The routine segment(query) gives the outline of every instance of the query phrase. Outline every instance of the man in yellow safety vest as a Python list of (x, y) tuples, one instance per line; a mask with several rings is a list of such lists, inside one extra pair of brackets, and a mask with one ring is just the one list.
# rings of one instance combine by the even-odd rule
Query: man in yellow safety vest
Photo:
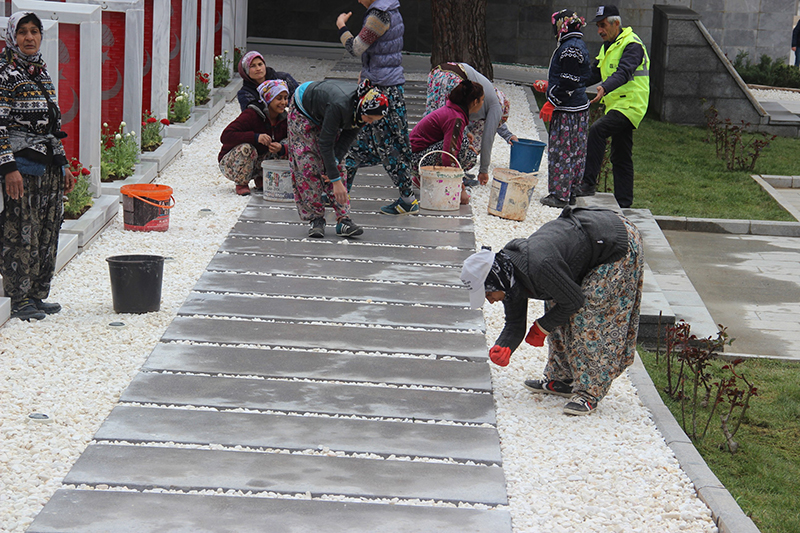
[(577, 191), (577, 196), (590, 196), (595, 194), (599, 174), (607, 139), (611, 137), (611, 158), (614, 182), (614, 195), (619, 206), (625, 208), (631, 206), (633, 199), (633, 184), (634, 172), (632, 158), (633, 130), (638, 127), (647, 110), (649, 97), (649, 58), (642, 40), (628, 27), (623, 29), (618, 8), (612, 4), (598, 7), (594, 20), (600, 36), (604, 42), (592, 66), (592, 77), (587, 83), (587, 87), (602, 81), (597, 90), (597, 94), (592, 103), (600, 101), (605, 105), (605, 115), (592, 124), (588, 134), (586, 165), (582, 182)]

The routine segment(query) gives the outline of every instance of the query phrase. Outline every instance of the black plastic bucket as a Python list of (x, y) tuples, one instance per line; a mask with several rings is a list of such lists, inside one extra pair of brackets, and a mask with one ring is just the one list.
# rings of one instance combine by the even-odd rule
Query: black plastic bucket
[(114, 311), (118, 313), (143, 313), (159, 311), (160, 307), (162, 287), (164, 257), (153, 255), (122, 255), (105, 258), (109, 265), (109, 270)]

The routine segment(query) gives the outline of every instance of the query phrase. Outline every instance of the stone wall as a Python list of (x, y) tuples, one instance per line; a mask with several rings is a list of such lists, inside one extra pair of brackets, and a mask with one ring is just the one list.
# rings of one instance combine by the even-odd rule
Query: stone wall
[[(742, 50), (755, 60), (763, 54), (788, 61), (793, 17), (797, 10), (797, 0), (679, 0), (667, 3), (674, 6), (687, 7), (695, 11), (723, 52), (732, 59)], [(549, 16), (566, 5), (552, 0), (489, 0), (487, 11), (487, 31), (492, 61), (547, 66), (555, 45)], [(341, 12), (353, 11), (350, 28), (355, 29), (360, 23), (365, 9), (354, 0), (295, 0), (281, 4), (278, 17), (273, 3), (260, 0), (249, 0), (248, 36), (261, 38), (337, 42), (336, 16)], [(406, 24), (405, 49), (410, 52), (430, 53), (432, 27), (429, 0), (401, 0), (401, 8)], [(653, 19), (653, 3), (638, 0), (623, 3), (618, 1), (624, 26), (631, 26), (650, 48)], [(574, 0), (568, 5), (588, 20), (593, 18), (599, 0)], [(590, 52), (596, 53), (602, 43), (591, 22), (585, 33)]]

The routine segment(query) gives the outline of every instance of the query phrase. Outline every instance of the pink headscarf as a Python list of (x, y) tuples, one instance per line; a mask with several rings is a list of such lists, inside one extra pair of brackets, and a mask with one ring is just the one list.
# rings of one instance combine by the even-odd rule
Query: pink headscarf
[(249, 74), (250, 65), (255, 58), (259, 58), (266, 64), (266, 62), (263, 57), (259, 52), (255, 51), (250, 51), (245, 54), (241, 59), (238, 66), (238, 71), (243, 80), (246, 80), (254, 83)]
[(282, 80), (278, 79), (276, 80), (267, 80), (263, 82), (258, 86), (257, 90), (262, 101), (267, 105), (282, 92), (290, 93), (287, 84)]

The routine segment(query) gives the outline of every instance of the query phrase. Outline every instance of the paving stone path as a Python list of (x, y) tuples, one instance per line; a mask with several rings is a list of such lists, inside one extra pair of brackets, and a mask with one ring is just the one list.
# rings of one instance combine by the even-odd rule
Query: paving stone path
[[(363, 237), (347, 241), (335, 236), (331, 215), (325, 239), (310, 240), (293, 204), (268, 203), (255, 195), (140, 371), (57, 491), (27, 531), (32, 532), (157, 531), (500, 532), (511, 530), (481, 312), (468, 309), (468, 297), (459, 280), (460, 264), (475, 246), (470, 208), (401, 218), (378, 215), (378, 209), (396, 198), (397, 192), (382, 168), (362, 169), (353, 190), (353, 218), (366, 229)], [(423, 84), (408, 84), (409, 109), (418, 118)]]

